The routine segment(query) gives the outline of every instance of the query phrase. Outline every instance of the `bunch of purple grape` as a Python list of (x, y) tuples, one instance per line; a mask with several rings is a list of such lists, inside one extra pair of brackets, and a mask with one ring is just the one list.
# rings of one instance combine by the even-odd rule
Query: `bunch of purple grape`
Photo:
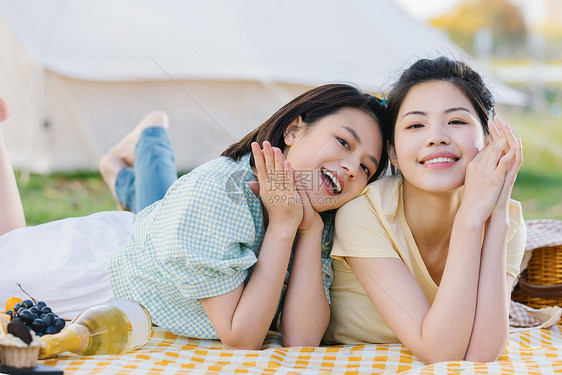
[(20, 303), (15, 304), (13, 309), (6, 312), (12, 318), (20, 321), (29, 329), (33, 330), (39, 337), (48, 334), (55, 334), (59, 332), (64, 328), (66, 323), (65, 320), (59, 317), (52, 312), (51, 308), (46, 305), (42, 300), (34, 304), (32, 300), (24, 300)]

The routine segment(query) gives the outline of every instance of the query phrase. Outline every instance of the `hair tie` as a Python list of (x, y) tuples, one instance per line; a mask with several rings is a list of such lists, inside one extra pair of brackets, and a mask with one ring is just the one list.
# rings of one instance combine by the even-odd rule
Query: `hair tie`
[(381, 98), (383, 97), (376, 96), (377, 99), (379, 99), (379, 102), (384, 105), (387, 105), (387, 101), (388, 103), (387, 99)]

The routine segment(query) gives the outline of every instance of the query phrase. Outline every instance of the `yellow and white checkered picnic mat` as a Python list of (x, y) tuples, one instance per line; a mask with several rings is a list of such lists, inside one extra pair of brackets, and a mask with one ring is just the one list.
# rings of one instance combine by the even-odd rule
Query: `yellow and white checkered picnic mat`
[(562, 373), (562, 336), (557, 325), (549, 329), (534, 329), (510, 334), (507, 349), (498, 361), (490, 363), (478, 363), (462, 361), (444, 362), (427, 366), (415, 358), (404, 346), (397, 344), (351, 346), (307, 347), (283, 347), (279, 333), (270, 332), (261, 351), (237, 351), (223, 350), (220, 341), (190, 339), (174, 335), (158, 328), (154, 329), (150, 339), (144, 347), (137, 351), (117, 356), (80, 357), (72, 355), (41, 361), (45, 365), (55, 366), (68, 374), (223, 374), (378, 374), (495, 374), (549, 374)]

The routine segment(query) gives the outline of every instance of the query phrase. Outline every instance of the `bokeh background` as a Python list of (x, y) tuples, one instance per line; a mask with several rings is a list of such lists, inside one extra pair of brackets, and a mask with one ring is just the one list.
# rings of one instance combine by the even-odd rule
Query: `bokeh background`
[(471, 55), (478, 65), (508, 85), (529, 95), (525, 106), (499, 106), (502, 117), (512, 124), (523, 141), (524, 161), (514, 192), (514, 198), (522, 202), (525, 217), (535, 219), (539, 218), (562, 219), (562, 0), (437, 0), (430, 1), (397, 0), (414, 18), (427, 23), (447, 34), (454, 42)]
[(177, 167), (183, 172), (217, 156), (229, 144), (257, 126), (283, 104), (310, 87), (329, 82), (349, 82), (382, 97), (403, 69), (420, 57), (434, 57), (443, 54), (466, 61), (484, 75), (498, 102), (498, 111), (523, 140), (524, 162), (516, 184), (513, 198), (522, 202), (526, 218), (562, 219), (562, 0), (308, 0), (266, 1), (184, 0), (0, 0), (0, 93), (12, 105), (12, 117), (1, 126), (16, 172), (29, 225), (116, 208), (96, 169), (98, 158), (134, 126), (144, 113), (160, 107), (170, 114), (172, 144), (177, 154)]

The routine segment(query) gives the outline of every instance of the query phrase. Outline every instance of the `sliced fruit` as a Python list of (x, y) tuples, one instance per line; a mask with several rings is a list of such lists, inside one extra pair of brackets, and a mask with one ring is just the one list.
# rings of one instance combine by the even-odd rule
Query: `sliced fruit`
[(7, 299), (5, 306), (5, 310), (1, 312), (4, 313), (9, 310), (12, 310), (17, 303), (21, 303), (22, 301), (22, 299), (18, 297), (13, 296)]

